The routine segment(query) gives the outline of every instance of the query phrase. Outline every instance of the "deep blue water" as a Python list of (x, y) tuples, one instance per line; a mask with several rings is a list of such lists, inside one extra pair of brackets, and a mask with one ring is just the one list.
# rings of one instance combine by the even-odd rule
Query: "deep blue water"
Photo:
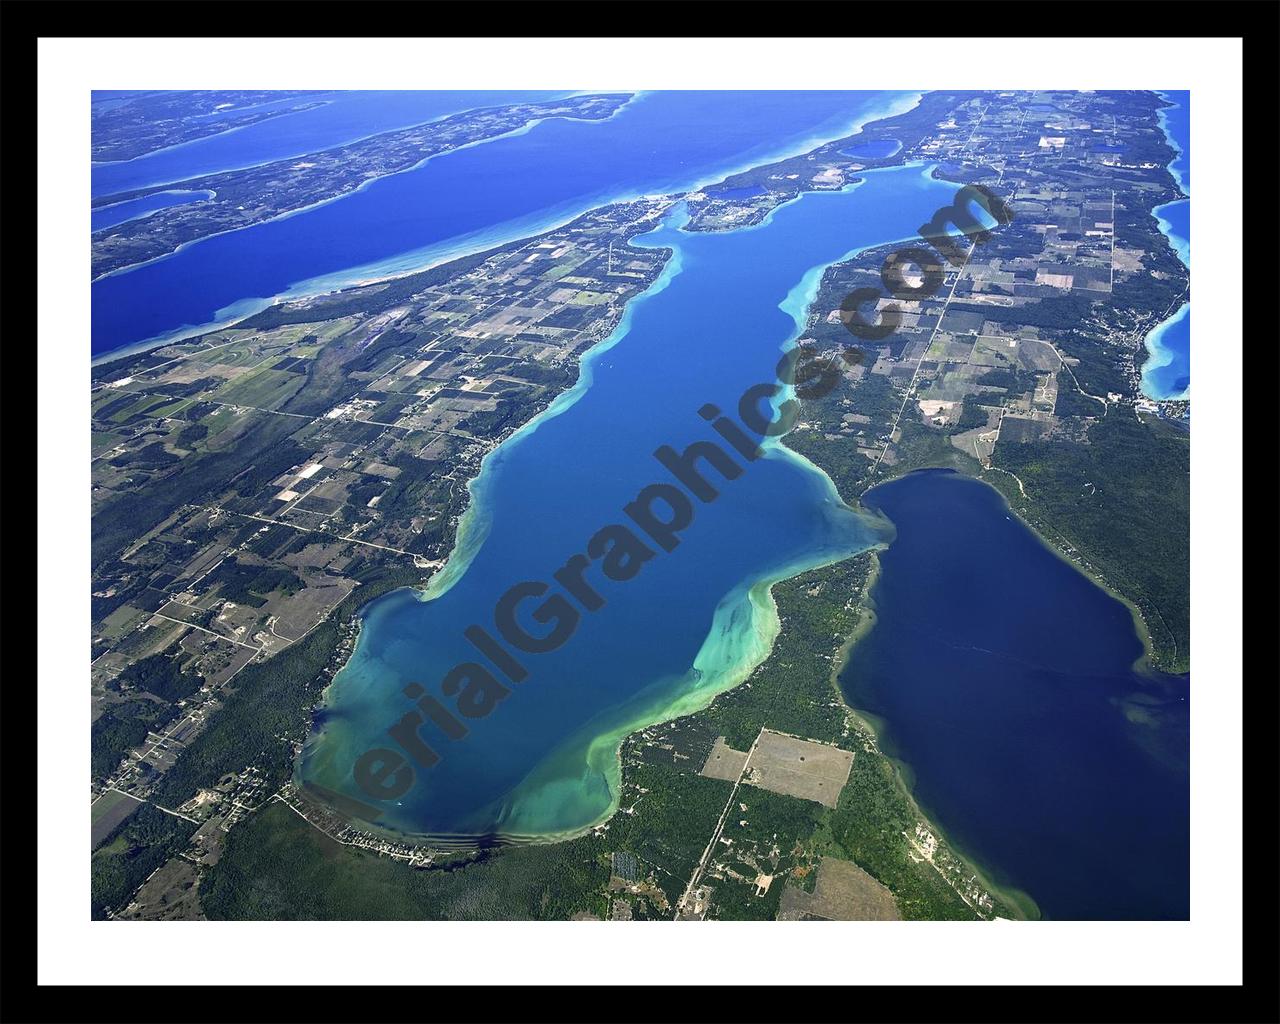
[[(605, 202), (636, 195), (684, 189), (839, 135), (915, 94), (899, 93), (644, 93), (609, 122), (549, 120), (522, 134), (440, 156), (415, 170), (378, 180), (357, 193), (288, 217), (198, 242), (170, 257), (93, 283), (92, 349), (95, 356), (191, 326), (210, 324), (259, 309), (272, 297), (288, 292), (326, 290), (362, 278), (412, 269), (547, 228)], [(741, 117), (746, 102), (753, 116)]]
[(1130, 668), (1142, 650), (1128, 610), (1044, 546), (1009, 510), (998, 493), (984, 484), (943, 471), (910, 474), (867, 492), (864, 503), (885, 513), (897, 529), (896, 539), (880, 556), (882, 571), (873, 593), (878, 621), (853, 651), (841, 682), (852, 704), (884, 720), (882, 739), (887, 750), (910, 765), (921, 805), (958, 845), (1005, 882), (1030, 893), (1047, 919), (1185, 919), (1189, 912), (1188, 677), (1141, 676)]
[(175, 182), (195, 176), (251, 166), (339, 146), (376, 133), (412, 126), (476, 107), (551, 99), (564, 93), (517, 91), (344, 91), (282, 100), (208, 115), (212, 118), (280, 106), (322, 101), (321, 106), (174, 146), (130, 160), (94, 164), (92, 171), (92, 193), (94, 197)]
[(748, 198), (765, 194), (765, 189), (753, 186), (745, 186), (743, 187), (734, 187), (715, 190), (708, 190), (708, 195), (716, 199), (731, 200)]
[[(614, 347), (600, 347), (584, 367), (584, 381), (558, 409), (491, 455), (471, 493), (481, 528), (460, 543), (474, 556), (446, 570), (457, 582), (430, 601), (401, 590), (369, 606), (356, 652), (330, 689), (322, 732), (307, 743), (301, 777), (367, 802), (352, 776), (353, 762), (366, 748), (388, 743), (385, 730), (411, 707), (401, 689), (417, 681), (436, 693), (449, 666), (476, 656), (461, 634), (470, 622), (493, 628), (495, 601), (520, 580), (544, 580), (604, 524), (626, 522), (620, 511), (647, 483), (671, 478), (651, 455), (664, 442), (679, 448), (715, 435), (697, 413), (707, 402), (732, 412), (748, 385), (772, 379), (782, 346), (797, 333), (820, 268), (861, 247), (906, 237), (935, 210), (951, 202), (956, 190), (916, 165), (866, 174), (864, 183), (838, 192), (810, 193), (777, 209), (761, 226), (724, 233), (687, 233), (669, 224), (639, 243), (677, 249), (668, 278), (632, 304)], [(613, 583), (590, 570), (608, 604), (583, 618), (570, 640), (553, 653), (523, 656), (531, 675), (465, 738), (452, 743), (431, 725), (423, 731), (444, 756), (400, 802), (381, 805), (381, 824), (407, 832), (546, 834), (585, 827), (609, 811), (616, 744), (630, 730), (667, 717), (683, 701), (707, 698), (760, 650), (763, 620), (746, 598), (749, 585), (862, 549), (882, 536), (878, 521), (844, 507), (825, 476), (778, 448), (730, 481), (716, 481), (720, 497), (701, 504), (677, 549), (646, 562), (635, 580)]]
[[(1142, 368), (1142, 390), (1151, 398), (1166, 399), (1189, 397), (1191, 357), (1191, 305), (1188, 301), (1147, 335), (1146, 344), (1151, 354)], [(1161, 94), (1176, 105), (1162, 110), (1160, 116), (1166, 136), (1179, 152), (1168, 167), (1187, 199), (1164, 204), (1153, 209), (1161, 231), (1168, 239), (1185, 266), (1190, 267), (1190, 170), (1189, 93), (1185, 91), (1165, 91)]]
[(135, 199), (93, 209), (91, 216), (91, 226), (93, 231), (114, 226), (169, 207), (195, 202), (213, 197), (213, 193), (207, 190), (168, 190), (155, 193)]

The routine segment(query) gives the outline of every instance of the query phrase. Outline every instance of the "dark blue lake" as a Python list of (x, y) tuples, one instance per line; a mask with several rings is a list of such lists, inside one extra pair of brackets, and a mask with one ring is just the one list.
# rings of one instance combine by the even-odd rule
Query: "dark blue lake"
[(850, 703), (878, 719), (885, 750), (909, 765), (919, 803), (957, 845), (1001, 881), (1030, 893), (1047, 919), (1185, 919), (1189, 912), (1189, 678), (1138, 674), (1132, 667), (1142, 651), (1129, 610), (1048, 549), (1010, 512), (999, 493), (982, 483), (944, 471), (924, 471), (873, 488), (863, 502), (886, 515), (897, 529), (896, 539), (880, 556), (881, 572), (873, 592), (877, 623), (854, 648), (841, 680)]
[(91, 226), (93, 231), (114, 226), (163, 209), (179, 205), (184, 205), (213, 197), (213, 192), (206, 190), (166, 190), (135, 199), (92, 209)]
[[(330, 290), (362, 279), (401, 273), (547, 229), (593, 207), (636, 195), (677, 191), (716, 181), (725, 175), (848, 134), (858, 124), (914, 103), (915, 93), (662, 92), (642, 94), (608, 122), (548, 120), (521, 134), (446, 154), (408, 172), (383, 178), (344, 198), (286, 217), (198, 242), (170, 257), (93, 283), (92, 348), (95, 356), (196, 326), (222, 323), (264, 307), (273, 296)], [(745, 102), (753, 116), (741, 117)]]

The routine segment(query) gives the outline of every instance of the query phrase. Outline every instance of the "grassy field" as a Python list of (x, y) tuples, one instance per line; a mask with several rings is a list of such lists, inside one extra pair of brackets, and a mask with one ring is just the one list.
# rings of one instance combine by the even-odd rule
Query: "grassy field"
[(145, 879), (156, 869), (185, 847), (196, 828), (195, 824), (165, 813), (147, 803), (123, 823), (102, 847), (91, 855), (91, 913), (94, 920), (105, 918), (109, 911), (119, 911)]

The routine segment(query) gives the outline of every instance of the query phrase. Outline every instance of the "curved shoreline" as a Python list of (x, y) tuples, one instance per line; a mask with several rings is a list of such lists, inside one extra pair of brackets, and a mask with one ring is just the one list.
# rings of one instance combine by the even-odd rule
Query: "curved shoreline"
[(621, 748), (628, 737), (645, 729), (704, 711), (717, 697), (743, 684), (770, 655), (782, 627), (772, 589), (776, 584), (803, 573), (830, 565), (862, 553), (856, 552), (789, 565), (753, 583), (741, 585), (723, 599), (714, 614), (712, 627), (687, 674), (670, 682), (658, 681), (653, 687), (669, 688), (671, 693), (626, 713), (627, 717), (582, 743), (588, 725), (563, 743), (509, 793), (515, 796), (524, 786), (535, 786), (538, 774), (561, 760), (585, 755), (586, 767), (604, 778), (610, 794), (609, 804), (593, 821), (576, 828), (559, 831), (499, 831), (504, 840), (525, 844), (552, 843), (578, 838), (612, 818), (620, 808), (622, 769)]
[[(221, 167), (186, 175), (182, 178), (144, 183), (129, 189), (95, 195), (92, 199), (107, 198), (128, 192), (169, 186), (196, 177), (203, 177), (255, 169), (271, 163), (297, 159), (318, 151), (313, 148), (299, 153), (290, 153), (253, 162)], [(418, 128), (447, 119), (452, 116), (509, 105), (509, 102), (463, 107), (435, 116), (324, 144), (323, 149), (340, 148), (368, 140), (382, 134)], [(158, 154), (170, 152), (257, 126), (266, 122), (256, 122), (252, 124), (236, 126), (216, 134), (189, 140), (120, 161), (91, 161), (91, 166), (111, 166), (149, 158)], [(571, 98), (599, 94), (588, 89), (561, 93), (553, 91), (545, 101), (550, 102)], [(314, 108), (334, 104), (334, 99), (318, 99)], [(342, 89), (320, 93), (320, 97), (332, 96)], [(290, 111), (280, 116), (290, 116), (308, 111)]]
[(102, 231), (108, 231), (115, 227), (148, 217), (167, 209), (207, 201), (216, 198), (216, 192), (211, 189), (159, 189), (141, 196), (93, 207), (91, 213), (98, 213), (155, 197), (180, 195), (193, 197), (180, 203), (168, 204), (138, 213), (123, 220), (92, 229), (93, 234)]
[(1190, 197), (1183, 197), (1153, 207), (1151, 212), (1156, 217), (1159, 230), (1166, 237), (1183, 264), (1189, 268), (1190, 264), (1190, 240), (1183, 237), (1176, 232), (1174, 224), (1163, 216), (1163, 211), (1179, 206), (1190, 204)]
[[(328, 295), (351, 288), (389, 282), (562, 227), (593, 210), (650, 196), (665, 196), (673, 200), (714, 185), (747, 171), (802, 155), (831, 142), (858, 135), (867, 124), (904, 114), (918, 105), (925, 93), (909, 91), (857, 116), (842, 128), (813, 135), (754, 158), (748, 164), (711, 172), (689, 183), (685, 179), (671, 180), (648, 191), (597, 195), (574, 204), (569, 213), (545, 212), (530, 219), (511, 221), (426, 247), (299, 281), (267, 299), (240, 299), (216, 311), (213, 319), (202, 325), (180, 327), (94, 356), (90, 364), (94, 366), (225, 329), (276, 304)], [(228, 229), (183, 243), (168, 253), (95, 276), (91, 283), (170, 259), (189, 247), (212, 238), (301, 214), (361, 191), (378, 181), (415, 170), (435, 158), (501, 138), (527, 133), (534, 125), (530, 124), (503, 135), (475, 141), (425, 158), (414, 166), (369, 180), (353, 190), (251, 225)], [(597, 123), (611, 120), (648, 94), (638, 90), (606, 119), (564, 118)]]
[(1186, 153), (1182, 147), (1169, 131), (1166, 112), (1170, 109), (1180, 109), (1182, 104), (1170, 98), (1164, 91), (1156, 90), (1156, 95), (1160, 96), (1170, 106), (1161, 108), (1157, 113), (1157, 119), (1166, 140), (1176, 154), (1166, 167), (1181, 193), (1190, 199), (1189, 188), (1184, 181), (1180, 170), (1176, 170), (1174, 166)]
[[(1165, 92), (1157, 91), (1158, 95), (1170, 105), (1157, 111), (1157, 119), (1166, 142), (1176, 154), (1166, 167), (1180, 194), (1179, 198), (1154, 206), (1150, 212), (1155, 219), (1159, 230), (1184, 266), (1190, 271), (1190, 240), (1175, 233), (1173, 224), (1162, 215), (1162, 211), (1183, 204), (1190, 204), (1191, 198), (1188, 185), (1181, 171), (1174, 166), (1186, 156), (1186, 152), (1170, 130), (1166, 111), (1181, 108), (1182, 104), (1172, 99)], [(1148, 355), (1141, 368), (1141, 389), (1146, 396), (1156, 401), (1184, 401), (1190, 399), (1190, 385), (1176, 393), (1161, 394), (1151, 380), (1151, 373), (1171, 365), (1180, 357), (1174, 350), (1163, 345), (1162, 338), (1174, 325), (1190, 314), (1190, 300), (1183, 302), (1145, 335), (1143, 343)], [(1187, 359), (1189, 364), (1189, 337)]]
[(848, 666), (855, 648), (874, 628), (878, 622), (873, 594), (881, 573), (881, 564), (877, 553), (871, 552), (872, 567), (858, 602), (860, 616), (857, 624), (836, 653), (828, 680), (836, 697), (852, 719), (863, 727), (873, 737), (877, 751), (893, 766), (894, 784), (921, 820), (927, 823), (938, 839), (972, 870), (983, 887), (1027, 920), (1039, 920), (1042, 912), (1031, 894), (1011, 884), (993, 881), (994, 869), (959, 845), (947, 830), (939, 825), (935, 816), (921, 804), (914, 791), (914, 773), (909, 763), (884, 751), (882, 744), (882, 736), (887, 724), (885, 720), (852, 704), (840, 683), (840, 677)]
[[(1149, 678), (1153, 672), (1160, 671), (1170, 674), (1184, 674), (1186, 670), (1175, 666), (1167, 670), (1159, 668), (1154, 661), (1155, 649), (1150, 626), (1140, 607), (1122, 592), (1098, 570), (1085, 568), (1076, 561), (1058, 544), (1044, 534), (1039, 526), (1028, 519), (1023, 510), (1017, 507), (1009, 495), (984, 475), (989, 472), (997, 472), (1018, 480), (1015, 475), (994, 465), (978, 474), (960, 473), (968, 478), (981, 483), (998, 493), (1011, 514), (1050, 552), (1127, 608), (1133, 622), (1135, 632), (1143, 650), (1129, 667), (1136, 674)], [(888, 483), (901, 477), (893, 476), (881, 482)], [(1060, 538), (1063, 545), (1073, 546), (1064, 538)], [(910, 471), (932, 468), (925, 466)]]
[[(161, 154), (165, 154), (266, 124), (270, 121), (306, 112), (331, 104), (332, 100), (316, 98), (312, 101), (304, 101), (302, 96), (291, 99), (268, 101), (221, 113), (243, 113), (268, 107), (276, 104), (298, 101), (298, 109), (287, 109), (268, 117), (227, 128), (124, 158), (111, 160), (90, 160), (90, 168), (117, 166), (147, 159)], [(174, 181), (160, 181), (137, 186), (138, 190), (178, 183)], [(106, 198), (133, 190), (122, 190), (118, 193), (91, 195), (91, 199)], [(262, 164), (256, 164), (231, 170), (247, 169)], [(195, 117), (208, 119), (212, 114), (203, 114)]]
[[(504, 458), (519, 442), (535, 432), (540, 425), (570, 409), (592, 387), (594, 362), (617, 344), (628, 334), (634, 309), (666, 288), (683, 269), (682, 252), (675, 247), (655, 283), (628, 303), (619, 322), (611, 333), (579, 356), (579, 374), (573, 385), (553, 399), (547, 408), (526, 422), (484, 456), (477, 474), (468, 481), (469, 502), (458, 523), (455, 545), (445, 564), (423, 591), (425, 600), (443, 595), (466, 569), (487, 532), (488, 525), (478, 510), (483, 500), (491, 460)], [(830, 266), (849, 260), (867, 250), (910, 240), (910, 236), (853, 248), (831, 263), (817, 264), (806, 272), (778, 306), (794, 320), (795, 330), (778, 348), (782, 355), (794, 348), (807, 325), (808, 313), (816, 299), (823, 275)], [(779, 437), (765, 437), (760, 447), (778, 450), (826, 478), (832, 494), (847, 507), (826, 472), (797, 451), (786, 446)], [(735, 229), (739, 232), (755, 231), (766, 227), (776, 212), (810, 194), (803, 192), (771, 209), (761, 222)], [(795, 394), (791, 385), (787, 383), (769, 402), (774, 413)], [(897, 170), (918, 165), (929, 169), (924, 173), (932, 175), (938, 165), (918, 161), (881, 170)], [(866, 180), (861, 175), (837, 191), (853, 191)], [(649, 231), (630, 237), (628, 245), (653, 232)], [(678, 228), (688, 221), (682, 212), (680, 222), (669, 225)], [(462, 560), (455, 570), (455, 558), (461, 550)], [(672, 206), (680, 205), (681, 200), (673, 195)], [(641, 248), (664, 249), (668, 246), (646, 247)]]
[(570, 388), (555, 396), (545, 409), (523, 424), (485, 455), (477, 472), (467, 483), (468, 503), (458, 522), (453, 549), (449, 554), (444, 565), (421, 592), (420, 600), (426, 601), (444, 595), (465, 572), (488, 533), (489, 525), (482, 508), (494, 464), (500, 462), (520, 443), (535, 432), (541, 424), (562, 414), (576, 404), (592, 385), (595, 361), (616, 345), (629, 333), (631, 320), (638, 305), (665, 289), (684, 267), (679, 250), (673, 250), (662, 271), (650, 287), (627, 303), (619, 322), (611, 333), (579, 356), (579, 375)]
[[(829, 551), (783, 567), (754, 580), (746, 580), (722, 598), (713, 615), (712, 625), (687, 673), (671, 681), (655, 680), (653, 688), (671, 688), (653, 704), (634, 705), (650, 687), (619, 707), (603, 713), (603, 717), (620, 714), (626, 717), (600, 730), (588, 723), (563, 741), (495, 804), (513, 805), (522, 789), (533, 787), (538, 776), (570, 757), (604, 780), (610, 794), (606, 807), (591, 821), (567, 830), (496, 830), (491, 834), (511, 843), (559, 842), (580, 836), (612, 817), (618, 811), (621, 792), (621, 747), (627, 737), (648, 727), (704, 710), (716, 696), (741, 684), (769, 657), (781, 626), (772, 592), (773, 585), (807, 571), (835, 563), (888, 542), (881, 536), (861, 548), (830, 557)], [(570, 409), (591, 388), (593, 362), (628, 335), (634, 309), (645, 300), (661, 292), (682, 269), (681, 248), (671, 245), (672, 256), (653, 285), (629, 303), (617, 328), (581, 356), (578, 381), (546, 408), (487, 454), (477, 475), (468, 482), (470, 501), (459, 523), (455, 545), (444, 567), (424, 588), (415, 588), (415, 600), (427, 602), (444, 594), (463, 576), (488, 532), (484, 503), (492, 468), (544, 422)], [(826, 269), (865, 250), (901, 240), (892, 239), (852, 248), (836, 258), (810, 267), (777, 306), (793, 321), (793, 328), (777, 350), (783, 354), (798, 345)], [(766, 457), (786, 459), (819, 478), (827, 499), (852, 512), (859, 511), (845, 502), (828, 474), (809, 459), (785, 445), (783, 437), (766, 437), (760, 442)], [(466, 837), (459, 834), (409, 833), (380, 826), (379, 833), (428, 846), (433, 839), (455, 842)], [(810, 192), (803, 192), (771, 209), (760, 223), (736, 229), (740, 231), (762, 230), (783, 207), (802, 201)], [(687, 221), (687, 212), (678, 204), (659, 227), (681, 228)], [(793, 386), (787, 382), (770, 401), (775, 411), (793, 395)], [(718, 660), (716, 646), (726, 637), (731, 656)], [(884, 518), (862, 510), (863, 517), (883, 528)], [(860, 188), (866, 178), (860, 177), (839, 190), (847, 192)], [(655, 232), (633, 235), (628, 245)], [(900, 172), (913, 164), (885, 168)], [(738, 625), (734, 637), (726, 622)], [(731, 651), (735, 640), (741, 649)]]
[(1149, 356), (1143, 364), (1141, 373), (1142, 389), (1145, 395), (1155, 401), (1184, 401), (1190, 399), (1190, 383), (1179, 392), (1157, 393), (1163, 390), (1152, 382), (1152, 374), (1175, 364), (1180, 358), (1179, 353), (1163, 344), (1165, 334), (1175, 329), (1182, 321), (1190, 316), (1191, 303), (1187, 301), (1181, 304), (1173, 314), (1155, 325), (1144, 338), (1144, 344)]
[[(879, 751), (893, 764), (897, 783), (921, 816), (954, 853), (974, 869), (986, 888), (1020, 911), (1033, 910), (1030, 916), (1039, 919), (1041, 912), (1034, 896), (1011, 881), (1003, 881), (999, 868), (990, 859), (976, 856), (955, 840), (928, 806), (921, 803), (915, 792), (915, 774), (911, 764), (896, 750), (885, 750), (881, 745), (887, 734), (889, 746), (893, 747), (892, 720), (852, 704), (839, 679), (848, 668), (857, 645), (871, 633), (878, 621), (874, 594), (883, 570), (878, 556), (873, 555), (873, 565), (858, 605), (862, 615), (837, 657), (831, 676), (832, 684), (840, 699), (856, 719), (874, 735)], [(1135, 604), (1119, 592), (1101, 575), (1078, 564), (1029, 521), (1006, 493), (983, 475), (976, 475), (947, 467), (958, 478), (975, 482), (993, 490), (1004, 508), (1043, 548), (1128, 609), (1136, 638), (1143, 649), (1127, 668), (1139, 679), (1140, 693), (1148, 686), (1164, 688), (1164, 683), (1152, 676), (1157, 670), (1166, 675), (1180, 675), (1185, 673), (1158, 669), (1151, 661), (1152, 647), (1146, 620)], [(925, 465), (882, 480), (876, 487), (898, 482), (915, 473), (942, 469)]]
[[(545, 121), (561, 120), (603, 123), (616, 117), (635, 100), (637, 96), (633, 95), (606, 118), (586, 118), (569, 115), (551, 115), (533, 119), (504, 133), (472, 140), (429, 155), (410, 166), (363, 180), (356, 188), (255, 222), (214, 232), (182, 243), (166, 253), (104, 272), (91, 279), (91, 284), (108, 278), (122, 275), (171, 258), (192, 247), (210, 239), (252, 229), (261, 225), (273, 223), (306, 213), (365, 191), (376, 183), (419, 170), (435, 159), (489, 143), (524, 135)], [(339, 274), (353, 274), (380, 264), (366, 264), (345, 270), (296, 282), (283, 292), (264, 301), (264, 305), (244, 315), (250, 315), (281, 301), (318, 295), (326, 292), (295, 292)], [(361, 283), (377, 283), (410, 273), (433, 268), (434, 264), (391, 276), (369, 279)], [(216, 326), (203, 325), (192, 330), (204, 331), (220, 329)], [(192, 180), (198, 181), (214, 175), (202, 175)], [(233, 308), (240, 303), (234, 303), (224, 309)], [(340, 287), (351, 287), (350, 282)], [(144, 339), (143, 344), (153, 339)], [(484, 249), (474, 249), (478, 253)], [(180, 181), (172, 184), (184, 184)]]

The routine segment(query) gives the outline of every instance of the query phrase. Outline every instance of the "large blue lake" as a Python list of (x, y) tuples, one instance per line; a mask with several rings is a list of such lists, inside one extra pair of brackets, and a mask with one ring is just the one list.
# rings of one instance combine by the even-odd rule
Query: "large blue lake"
[[(656, 550), (630, 581), (605, 580), (596, 561), (585, 574), (605, 603), (594, 612), (565, 596), (580, 618), (571, 638), (555, 651), (519, 656), (530, 674), (458, 741), (425, 724), (421, 736), (444, 756), (401, 797), (373, 805), (371, 820), (397, 833), (547, 835), (577, 831), (606, 816), (617, 798), (617, 743), (642, 725), (701, 707), (767, 655), (777, 624), (766, 590), (768, 581), (890, 541), (875, 596), (880, 622), (858, 646), (844, 681), (852, 703), (884, 718), (884, 742), (914, 769), (917, 796), (950, 835), (998, 878), (1031, 893), (1048, 917), (1181, 917), (1186, 915), (1186, 680), (1142, 677), (1130, 669), (1140, 649), (1126, 610), (1045, 549), (984, 486), (936, 474), (914, 475), (872, 491), (867, 512), (848, 509), (813, 467), (776, 446), (728, 482), (707, 471), (720, 496), (699, 502), (674, 551)], [(632, 305), (617, 332), (584, 360), (580, 384), (484, 462), (454, 556), (427, 594), (402, 589), (368, 605), (357, 651), (335, 680), (298, 766), (301, 780), (369, 804), (351, 769), (369, 747), (391, 745), (385, 731), (415, 704), (403, 691), (416, 683), (445, 702), (440, 681), (454, 664), (481, 659), (462, 631), (476, 623), (495, 633), (494, 605), (518, 581), (545, 581), (605, 525), (630, 523), (621, 510), (647, 483), (672, 480), (651, 452), (718, 437), (697, 413), (709, 402), (731, 414), (748, 385), (773, 379), (779, 354), (798, 331), (822, 268), (859, 248), (907, 238), (955, 193), (918, 166), (869, 173), (858, 187), (802, 196), (757, 227), (713, 235), (682, 231), (678, 214), (637, 244), (674, 250), (663, 279)], [(915, 94), (697, 94), (644, 94), (607, 123), (547, 121), (525, 133), (445, 156), (328, 205), (188, 247), (174, 257), (94, 283), (94, 354), (254, 309), (271, 299), (424, 265), (546, 228), (602, 201), (687, 188), (844, 133)], [(535, 96), (428, 94), (428, 100), (354, 98), (133, 161), (119, 179), (153, 183), (302, 153), (475, 105)], [(532, 635), (547, 632), (531, 600), (520, 619)], [(1160, 211), (1176, 229), (1177, 203)]]
[(877, 623), (855, 647), (841, 680), (851, 704), (879, 718), (883, 746), (909, 766), (920, 804), (955, 842), (1002, 881), (1030, 893), (1047, 919), (1185, 919), (1189, 911), (1189, 679), (1134, 672), (1141, 648), (1129, 610), (1052, 552), (1010, 512), (999, 494), (985, 484), (948, 472), (925, 471), (879, 486), (866, 494), (864, 504), (887, 515), (898, 535), (880, 557), (882, 571), (873, 591)]
[[(687, 233), (671, 222), (638, 244), (676, 250), (663, 280), (632, 306), (615, 336), (589, 356), (581, 382), (545, 416), (490, 455), (472, 489), (472, 521), (464, 523), (458, 554), (429, 598), (405, 589), (369, 606), (355, 654), (331, 686), (327, 711), (303, 754), (302, 779), (368, 802), (351, 772), (362, 751), (389, 743), (384, 731), (412, 707), (402, 688), (417, 681), (439, 696), (441, 679), (451, 666), (477, 657), (462, 631), (473, 622), (494, 632), (494, 606), (507, 587), (524, 580), (545, 580), (605, 524), (626, 522), (621, 509), (649, 482), (672, 479), (651, 453), (663, 443), (680, 448), (716, 436), (698, 414), (707, 403), (732, 412), (750, 384), (773, 380), (779, 356), (802, 322), (821, 269), (858, 248), (906, 237), (956, 193), (919, 165), (868, 174), (863, 184), (839, 192), (810, 193), (780, 208), (761, 226), (725, 233)], [(630, 731), (703, 705), (765, 657), (777, 625), (772, 606), (758, 584), (851, 554), (887, 538), (884, 521), (845, 507), (824, 475), (779, 446), (728, 482), (707, 471), (721, 495), (698, 508), (676, 551), (657, 553), (631, 581), (613, 583), (591, 569), (607, 605), (584, 617), (572, 639), (551, 653), (524, 656), (530, 675), (462, 740), (451, 741), (429, 724), (423, 732), (444, 757), (401, 799), (380, 805), (379, 823), (402, 832), (543, 835), (577, 831), (610, 814), (618, 789), (617, 744)], [(551, 623), (528, 627), (542, 635)]]
[[(597, 205), (638, 195), (682, 190), (849, 133), (856, 124), (914, 103), (915, 93), (784, 93), (662, 92), (641, 94), (608, 122), (547, 120), (528, 131), (433, 159), (415, 170), (377, 180), (359, 192), (291, 216), (197, 242), (164, 259), (96, 281), (93, 286), (92, 343), (95, 356), (202, 325), (221, 324), (265, 306), (275, 296), (328, 290), (363, 279), (411, 270), (547, 229)], [(306, 113), (267, 122), (261, 129), (302, 120)], [(251, 135), (254, 128), (216, 137), (224, 140)]]
[[(1150, 354), (1142, 370), (1142, 389), (1149, 397), (1160, 399), (1177, 399), (1189, 397), (1190, 381), (1191, 304), (1188, 300), (1147, 335), (1145, 342)], [(1161, 94), (1173, 105), (1160, 111), (1160, 122), (1167, 138), (1178, 153), (1168, 167), (1186, 198), (1155, 207), (1152, 212), (1162, 232), (1168, 239), (1184, 266), (1190, 267), (1190, 168), (1189, 93), (1185, 91), (1166, 91)]]

